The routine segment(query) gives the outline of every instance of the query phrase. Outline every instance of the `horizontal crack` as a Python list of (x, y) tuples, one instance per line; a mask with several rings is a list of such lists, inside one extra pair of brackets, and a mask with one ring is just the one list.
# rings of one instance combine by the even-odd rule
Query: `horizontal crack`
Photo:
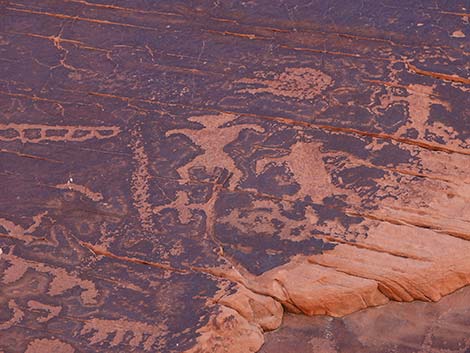
[(359, 54), (355, 53), (351, 53), (336, 51), (331, 51), (324, 49), (320, 49), (301, 47), (293, 47), (285, 45), (279, 45), (280, 48), (297, 51), (302, 51), (322, 54), (326, 54), (336, 56), (343, 56), (350, 57), (358, 59), (363, 59), (373, 61), (399, 62), (402, 61), (394, 59), (385, 57), (381, 58), (382, 57), (376, 57), (366, 56)]
[(42, 101), (51, 103), (64, 104), (73, 104), (85, 106), (88, 105), (92, 105), (78, 102), (70, 102), (51, 99), (35, 96), (37, 95), (30, 95), (19, 93), (14, 93), (3, 91), (0, 90), (0, 94), (12, 97), (29, 99), (33, 101)]
[(343, 270), (340, 269), (335, 266), (331, 265), (326, 265), (322, 263), (315, 261), (316, 260), (312, 257), (310, 257), (306, 260), (310, 263), (319, 266), (324, 267), (322, 268), (332, 269), (338, 272), (354, 277), (371, 281), (378, 282), (378, 281), (369, 277), (359, 275)]
[(0, 148), (0, 153), (4, 153), (11, 154), (21, 157), (32, 159), (45, 161), (53, 163), (61, 164), (65, 163), (62, 161), (56, 160), (38, 156), (29, 154), (27, 154), (16, 151), (11, 150), (3, 149)]
[(219, 31), (207, 29), (204, 29), (206, 32), (219, 35), (228, 36), (232, 36), (236, 37), (245, 38), (252, 40), (272, 40), (275, 38), (271, 37), (259, 36), (260, 35), (252, 34), (240, 33), (228, 31)]
[(414, 145), (428, 150), (435, 151), (440, 151), (448, 153), (453, 153), (465, 155), (470, 155), (470, 150), (463, 150), (456, 149), (421, 141), (418, 141), (406, 138), (390, 135), (391, 134), (381, 133), (367, 132), (351, 128), (346, 128), (338, 127), (323, 125), (315, 125), (322, 129), (333, 131), (337, 131), (350, 133), (382, 139), (391, 140), (402, 143), (410, 145)]
[(320, 239), (325, 239), (331, 241), (358, 248), (376, 252), (383, 253), (397, 257), (416, 260), (418, 261), (429, 262), (429, 260), (425, 258), (416, 256), (402, 252), (396, 252), (378, 248), (378, 247), (367, 244), (355, 242), (350, 241), (335, 237), (326, 235), (322, 235)]
[(449, 81), (461, 83), (466, 84), (470, 84), (470, 79), (468, 78), (461, 77), (457, 75), (453, 75), (436, 72), (423, 70), (415, 66), (408, 62), (406, 62), (407, 67), (413, 72), (417, 74), (434, 78)]
[(97, 51), (107, 53), (111, 52), (111, 50), (102, 48), (94, 47), (80, 41), (76, 40), (68, 39), (52, 35), (50, 36), (42, 35), (34, 33), (18, 32), (13, 31), (11, 32), (4, 32), (8, 34), (27, 36), (34, 38), (46, 39), (52, 42), (56, 45), (60, 45), (60, 43), (67, 43), (72, 44), (87, 50)]
[(159, 31), (159, 29), (154, 27), (144, 26), (106, 20), (102, 20), (94, 18), (89, 18), (77, 16), (73, 16), (60, 13), (53, 13), (45, 11), (38, 11), (30, 9), (23, 9), (12, 7), (7, 6), (6, 9), (11, 11), (45, 16), (49, 17), (53, 17), (61, 19), (69, 19), (75, 21), (81, 21), (99, 24), (119, 26), (139, 29), (146, 30), (155, 31)]
[(344, 212), (349, 215), (357, 216), (370, 219), (379, 221), (386, 222), (397, 225), (404, 225), (411, 226), (424, 229), (428, 229), (439, 233), (458, 238), (464, 240), (470, 241), (470, 233), (463, 233), (455, 231), (443, 229), (433, 224), (396, 218), (380, 216), (380, 215), (369, 214), (351, 211)]
[(179, 273), (187, 273), (187, 270), (179, 269), (173, 267), (169, 265), (148, 261), (135, 258), (131, 258), (129, 257), (117, 255), (93, 245), (86, 242), (81, 241), (77, 239), (81, 245), (90, 250), (93, 254), (107, 257), (126, 262), (154, 267)]
[(81, 4), (92, 7), (115, 10), (127, 12), (132, 12), (144, 14), (157, 15), (167, 16), (174, 17), (184, 17), (180, 14), (176, 13), (167, 12), (152, 10), (142, 10), (135, 8), (131, 8), (108, 4), (92, 3), (87, 1), (81, 0), (64, 0), (64, 2)]

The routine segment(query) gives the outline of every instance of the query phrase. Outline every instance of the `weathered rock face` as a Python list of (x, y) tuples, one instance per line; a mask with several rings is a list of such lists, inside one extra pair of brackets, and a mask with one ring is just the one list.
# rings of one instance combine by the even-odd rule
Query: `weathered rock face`
[(281, 329), (265, 334), (265, 344), (259, 352), (263, 353), (306, 352), (339, 353), (352, 353), (356, 352), (373, 353), (378, 352), (391, 353), (395, 352), (418, 353), (465, 353), (469, 351), (470, 343), (468, 332), (470, 325), (469, 315), (470, 289), (467, 287), (456, 292), (435, 303), (418, 302), (408, 303), (398, 303), (392, 302), (387, 305), (362, 311), (340, 318), (333, 318), (325, 316), (308, 317), (290, 314), (285, 314)]
[(266, 1), (236, 2), (204, 1), (189, 5), (186, 1), (96, 0), (41, 1), (0, 1), (0, 197), (0, 352), (257, 352), (263, 344), (263, 333), (279, 327), (284, 308), (297, 314), (341, 316), (392, 301), (434, 301), (470, 283), (470, 104), (468, 11), (458, 1), (434, 7), (424, 2), (366, 1), (359, 8), (348, 1)]

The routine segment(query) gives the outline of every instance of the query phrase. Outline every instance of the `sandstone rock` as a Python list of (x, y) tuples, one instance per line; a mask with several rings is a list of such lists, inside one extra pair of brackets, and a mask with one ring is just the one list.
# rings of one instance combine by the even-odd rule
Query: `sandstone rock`
[(233, 309), (250, 322), (250, 323), (258, 325), (263, 331), (269, 331), (277, 329), (281, 325), (283, 310), (281, 304), (275, 300), (268, 296), (257, 294), (253, 292), (245, 287), (242, 286), (237, 288), (237, 291), (233, 294), (225, 296), (218, 300), (218, 303)]
[(257, 352), (261, 347), (264, 341), (262, 330), (257, 325), (252, 324), (236, 311), (228, 307), (221, 306), (215, 316), (210, 319), (209, 323), (198, 332), (200, 335), (197, 340), (197, 345), (193, 348), (187, 351), (187, 353), (201, 353), (206, 352), (221, 353), (225, 352), (244, 353), (248, 353)]
[(377, 282), (363, 278), (351, 276), (335, 270), (311, 264), (306, 262), (293, 262), (267, 272), (256, 279), (256, 289), (261, 291), (265, 294), (272, 296), (285, 305), (289, 310), (310, 315), (321, 315), (342, 316), (372, 306), (386, 304), (389, 300), (379, 291)]

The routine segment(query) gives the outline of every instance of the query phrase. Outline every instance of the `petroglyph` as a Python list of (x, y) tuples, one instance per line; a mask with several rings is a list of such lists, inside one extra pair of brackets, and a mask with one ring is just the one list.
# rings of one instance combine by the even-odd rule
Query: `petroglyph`
[(93, 139), (108, 139), (117, 136), (120, 132), (120, 128), (117, 126), (111, 126), (107, 127), (103, 126), (82, 126), (54, 125), (32, 124), (23, 123), (25, 124), (9, 123), (11, 124), (0, 124), (0, 141), (12, 141), (19, 140), (24, 143), (36, 143), (45, 141), (68, 142), (81, 142)]
[(190, 162), (179, 168), (177, 170), (182, 179), (187, 180), (191, 179), (190, 170), (194, 167), (204, 167), (208, 173), (213, 173), (215, 168), (220, 168), (225, 169), (233, 174), (230, 180), (230, 187), (235, 188), (243, 177), (241, 172), (232, 159), (224, 150), (225, 145), (237, 139), (236, 138), (243, 129), (251, 129), (258, 132), (264, 132), (263, 128), (254, 124), (228, 124), (234, 122), (237, 116), (230, 114), (219, 114), (213, 115), (197, 116), (189, 118), (188, 120), (202, 125), (202, 129), (176, 129), (167, 131), (165, 135), (170, 136), (177, 134), (182, 134), (188, 137), (198, 146), (203, 149), (203, 153), (199, 155)]
[[(308, 4), (292, 6), (295, 1), (284, 1), (284, 6), (265, 0), (242, 2), (201, 1), (182, 5), (158, 1), (99, 4), (81, 0), (36, 2), (19, 0), (0, 9), (8, 28), (0, 37), (0, 249), (0, 301), (5, 308), (0, 325), (0, 353), (106, 351), (233, 353), (255, 352), (263, 345), (263, 332), (279, 327), (285, 309), (299, 314), (340, 316), (392, 301), (434, 301), (470, 283), (470, 180), (469, 145), (468, 46), (464, 10), (449, 2), (417, 9), (415, 3), (381, 6), (369, 1), (359, 6), (333, 1), (324, 9)], [(425, 351), (435, 343), (444, 351), (459, 347), (448, 333), (445, 345), (433, 336), (430, 344), (407, 339), (408, 348)], [(312, 340), (310, 347), (334, 352), (328, 340)], [(361, 351), (360, 339), (345, 336), (352, 350)]]
[[(452, 112), (452, 105), (438, 96), (435, 91), (436, 86), (430, 86), (419, 84), (411, 84), (402, 88), (405, 93), (401, 92), (395, 88), (391, 87), (386, 88), (386, 94), (377, 95), (372, 95), (373, 107), (372, 109), (375, 114), (382, 115), (384, 110), (396, 105), (400, 105), (406, 109), (406, 120), (397, 130), (397, 135), (407, 136), (410, 131), (416, 131), (417, 136), (415, 138), (418, 140), (429, 140), (430, 136), (435, 140), (443, 140), (447, 141), (447, 145), (456, 148), (470, 146), (470, 139), (459, 140), (457, 131), (451, 126), (439, 121), (435, 121), (431, 120), (431, 110), (432, 106), (441, 106), (446, 112)], [(379, 98), (380, 105), (375, 104), (375, 98)]]
[(55, 187), (59, 189), (66, 190), (74, 191), (78, 192), (82, 194), (93, 201), (98, 202), (103, 200), (103, 196), (101, 193), (92, 191), (87, 187), (86, 186), (74, 183), (69, 180), (67, 183), (61, 184), (57, 184)]
[(134, 130), (131, 148), (133, 152), (133, 159), (136, 166), (132, 175), (132, 186), (131, 188), (134, 205), (139, 214), (141, 225), (143, 229), (150, 232), (155, 227), (152, 218), (152, 207), (149, 201), (149, 184), (151, 177), (149, 173), (149, 161), (143, 145), (140, 131)]
[(20, 225), (16, 224), (9, 220), (4, 218), (0, 218), (0, 226), (5, 229), (6, 233), (0, 232), (0, 235), (17, 238), (18, 239), (27, 242), (27, 243), (35, 240), (35, 236), (31, 235), (38, 229), (41, 223), (43, 218), (47, 215), (48, 211), (45, 211), (33, 216), (33, 223), (26, 229)]
[[(236, 92), (243, 93), (255, 94), (264, 93), (268, 93), (276, 96), (280, 96), (302, 100), (308, 100), (313, 99), (322, 93), (328, 87), (333, 83), (332, 77), (318, 70), (310, 68), (286, 68), (282, 73), (266, 72), (259, 71), (254, 74), (256, 78), (245, 78), (237, 81), (237, 83), (251, 86), (254, 88), (246, 88), (240, 89)], [(257, 86), (262, 86), (257, 88)]]
[(270, 164), (279, 165), (286, 164), (292, 173), (295, 180), (300, 185), (300, 191), (296, 193), (295, 198), (301, 198), (309, 197), (315, 202), (321, 202), (324, 198), (333, 194), (336, 190), (326, 169), (322, 159), (323, 155), (320, 151), (321, 144), (297, 142), (290, 149), (289, 154), (285, 156), (264, 158), (256, 162), (256, 171), (259, 175)]
[(14, 326), (15, 325), (19, 324), (24, 317), (24, 313), (18, 306), (16, 302), (12, 299), (10, 299), (8, 303), (8, 309), (10, 310), (11, 314), (10, 319), (4, 322), (0, 322), (0, 330), (4, 330)]
[(206, 209), (206, 203), (194, 204), (190, 204), (187, 192), (182, 191), (178, 191), (176, 195), (176, 199), (170, 203), (158, 206), (153, 206), (153, 213), (157, 214), (161, 212), (162, 210), (167, 209), (173, 209), (177, 210), (179, 219), (182, 224), (187, 224), (191, 221), (192, 215), (192, 210), (199, 209)]
[(107, 340), (108, 336), (112, 334), (114, 335), (113, 339), (109, 343), (111, 347), (117, 346), (124, 341), (127, 336), (131, 335), (132, 338), (129, 341), (129, 345), (135, 348), (142, 344), (145, 351), (153, 351), (159, 347), (162, 346), (161, 337), (165, 335), (167, 331), (166, 326), (162, 323), (157, 323), (152, 325), (137, 321), (131, 321), (122, 319), (114, 320), (108, 320), (95, 318), (87, 321), (84, 325), (81, 331), (82, 335), (93, 333), (89, 341), (91, 345), (95, 345)]
[(27, 304), (30, 310), (41, 312), (45, 312), (47, 316), (45, 316), (38, 318), (38, 322), (46, 322), (59, 315), (63, 307), (59, 306), (55, 306), (42, 303), (35, 300), (30, 300)]
[(52, 275), (52, 279), (49, 284), (48, 290), (48, 294), (52, 296), (60, 295), (70, 289), (77, 287), (77, 286), (82, 289), (80, 297), (85, 305), (89, 305), (96, 304), (98, 292), (93, 282), (88, 280), (81, 279), (75, 275), (68, 272), (62, 268), (56, 268), (26, 260), (10, 254), (5, 254), (3, 257), (10, 265), (3, 274), (2, 282), (6, 284), (15, 282), (22, 278), (29, 269), (40, 272)]

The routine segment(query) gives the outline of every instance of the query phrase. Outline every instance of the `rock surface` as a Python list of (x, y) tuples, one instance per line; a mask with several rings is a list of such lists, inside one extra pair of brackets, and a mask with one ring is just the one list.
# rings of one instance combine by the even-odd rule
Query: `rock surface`
[(333, 318), (325, 316), (319, 316), (309, 317), (291, 314), (286, 314), (280, 329), (274, 332), (270, 332), (265, 335), (265, 344), (259, 352), (264, 353), (305, 352), (338, 353), (353, 353), (357, 352), (372, 353), (380, 352), (387, 353), (468, 353), (470, 345), (469, 334), (470, 322), (469, 318), (470, 288), (465, 288), (444, 298), (436, 303), (417, 302), (409, 303), (397, 303), (393, 302), (383, 306), (357, 312), (342, 318)]
[[(0, 281), (0, 353), (56, 351), (71, 352), (256, 352), (263, 346), (264, 333), (280, 326), (284, 310), (309, 315), (324, 314), (337, 317), (390, 302), (436, 301), (470, 283), (470, 145), (469, 10), (461, 1), (364, 1), (356, 7), (349, 1), (237, 1), (53, 0), (0, 0)], [(327, 352), (333, 342), (319, 341)]]

